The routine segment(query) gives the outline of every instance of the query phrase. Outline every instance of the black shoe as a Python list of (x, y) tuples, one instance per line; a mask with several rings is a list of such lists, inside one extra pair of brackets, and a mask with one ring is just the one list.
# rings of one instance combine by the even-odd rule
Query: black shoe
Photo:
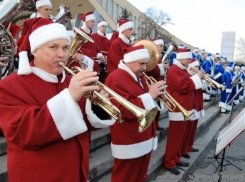
[(189, 154), (183, 154), (182, 157), (187, 158), (191, 158)]
[(175, 167), (170, 169), (169, 168), (170, 173), (174, 174), (175, 175), (179, 175), (180, 173), (180, 171)]
[(206, 100), (205, 98), (204, 102), (210, 102), (212, 100)]
[(194, 148), (190, 151), (193, 152), (199, 152), (199, 149)]
[(189, 167), (189, 163), (181, 161), (179, 161), (181, 162), (176, 164), (176, 165), (184, 167)]
[(160, 131), (165, 129), (162, 127), (157, 127), (156, 129)]

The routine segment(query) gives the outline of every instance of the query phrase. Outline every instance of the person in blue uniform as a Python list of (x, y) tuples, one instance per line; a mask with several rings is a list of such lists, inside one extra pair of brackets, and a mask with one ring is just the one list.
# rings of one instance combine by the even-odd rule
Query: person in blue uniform
[(232, 85), (232, 76), (233, 64), (234, 63), (230, 62), (227, 67), (223, 75), (222, 76), (222, 81), (224, 86), (226, 86), (226, 89), (221, 92), (221, 99), (219, 105), (220, 108), (221, 106), (221, 113), (229, 113), (229, 111), (230, 111), (232, 107), (231, 105), (227, 105), (227, 103), (231, 100), (232, 96), (231, 97)]

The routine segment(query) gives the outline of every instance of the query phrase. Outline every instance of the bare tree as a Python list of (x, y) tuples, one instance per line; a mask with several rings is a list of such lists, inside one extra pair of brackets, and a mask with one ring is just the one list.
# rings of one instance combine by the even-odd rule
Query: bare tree
[(245, 61), (245, 38), (240, 37), (237, 41), (237, 46), (235, 47), (237, 51), (238, 54), (236, 55), (236, 59), (240, 61)]
[(138, 26), (138, 31), (139, 39), (149, 39), (151, 40), (157, 38), (161, 38), (166, 42), (172, 42), (172, 37), (170, 33), (160, 27), (164, 26), (162, 25), (173, 24), (171, 19), (168, 14), (160, 10), (157, 10), (153, 7), (151, 7), (146, 9), (146, 12), (142, 13), (139, 18), (140, 22), (140, 23)]

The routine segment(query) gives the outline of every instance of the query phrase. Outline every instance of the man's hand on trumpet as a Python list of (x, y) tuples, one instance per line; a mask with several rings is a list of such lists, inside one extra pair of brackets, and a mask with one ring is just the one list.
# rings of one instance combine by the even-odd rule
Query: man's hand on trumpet
[(163, 95), (165, 92), (165, 90), (167, 86), (166, 87), (166, 82), (164, 81), (160, 81), (158, 82), (157, 82), (151, 85), (151, 87), (149, 89), (149, 94), (153, 97), (151, 98), (156, 99), (159, 95)]
[(203, 70), (199, 70), (197, 73), (197, 74), (201, 80), (204, 76), (205, 74), (205, 71)]
[(99, 77), (97, 76), (97, 72), (95, 72), (91, 70), (85, 70), (79, 72), (74, 76), (71, 79), (71, 81), (69, 85), (68, 89), (71, 94), (71, 95), (75, 101), (79, 101), (81, 98), (81, 97), (85, 95), (85, 93), (91, 91), (96, 90), (100, 90), (99, 86), (95, 85), (90, 85), (90, 83), (92, 83), (96, 81), (98, 81)]
[(73, 58), (73, 60), (78, 62), (83, 61), (84, 61), (85, 57), (84, 58), (83, 54), (77, 53), (75, 54), (74, 54), (72, 58)]

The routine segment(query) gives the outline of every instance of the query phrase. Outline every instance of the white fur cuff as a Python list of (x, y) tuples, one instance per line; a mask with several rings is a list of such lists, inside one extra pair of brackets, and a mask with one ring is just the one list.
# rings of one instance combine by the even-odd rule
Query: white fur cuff
[[(183, 114), (181, 113), (183, 112), (168, 112), (169, 118), (169, 120), (174, 121), (185, 121), (184, 118)], [(194, 114), (188, 119), (189, 120), (193, 119), (191, 118), (194, 117)], [(194, 112), (194, 109), (190, 111), (188, 111), (189, 113)]]
[(195, 85), (196, 90), (202, 88), (202, 82), (198, 75), (195, 75), (190, 77), (194, 83)]
[(232, 89), (226, 89), (226, 93), (231, 93), (232, 91)]
[(165, 70), (162, 63), (161, 63), (159, 64), (158, 65), (158, 66), (160, 70), (160, 76), (164, 76), (165, 74)]
[(31, 73), (32, 73), (31, 67), (29, 63), (28, 55), (27, 51), (21, 51), (23, 52), (19, 52), (19, 68), (17, 74), (20, 75), (27, 75)]
[(93, 111), (91, 108), (92, 108), (91, 100), (87, 99), (86, 104), (85, 111), (87, 115), (87, 117), (89, 121), (94, 128), (104, 128), (108, 127), (112, 125), (117, 121), (113, 119), (107, 120), (102, 120), (99, 118), (97, 116)]
[(57, 128), (60, 134), (64, 140), (73, 137), (86, 131), (87, 131), (87, 127), (84, 120), (83, 121), (83, 116), (80, 108), (78, 104), (74, 100), (71, 95), (68, 89), (64, 89), (64, 90), (52, 98), (48, 100), (47, 105), (48, 108)]
[(154, 108), (155, 107), (155, 103), (153, 99), (149, 93), (147, 93), (137, 96), (140, 97), (144, 106), (146, 110), (150, 110)]
[(105, 58), (104, 57), (102, 53), (97, 53), (97, 58), (101, 57)]

